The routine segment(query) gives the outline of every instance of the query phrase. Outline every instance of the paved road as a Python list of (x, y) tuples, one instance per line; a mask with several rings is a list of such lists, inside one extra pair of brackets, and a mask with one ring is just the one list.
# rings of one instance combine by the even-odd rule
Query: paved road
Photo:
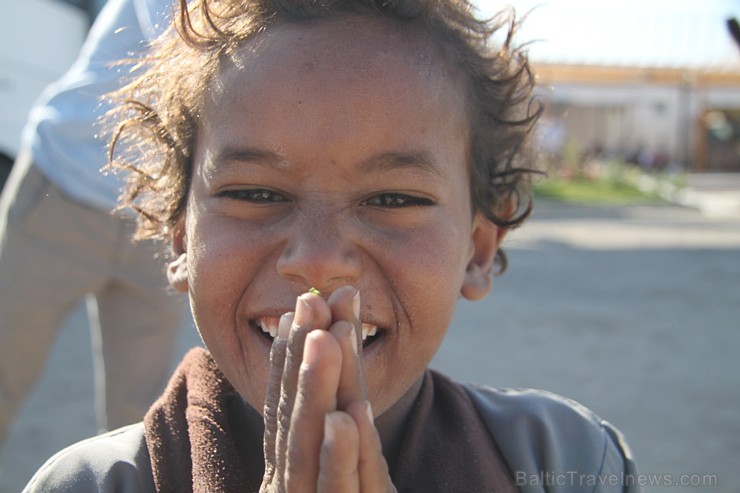
[[(628, 437), (643, 473), (666, 484), (668, 473), (673, 481), (716, 482), (716, 486), (706, 485), (645, 488), (650, 491), (740, 493), (740, 357), (740, 219), (706, 218), (695, 211), (678, 207), (584, 208), (541, 203), (530, 223), (507, 239), (511, 270), (496, 281), (492, 295), (486, 301), (462, 304), (448, 338), (433, 365), (459, 379), (506, 387), (533, 387), (551, 390), (579, 400), (619, 427)], [(89, 347), (83, 315), (77, 311), (61, 333), (45, 375), (12, 432), (0, 458), (0, 492), (18, 491), (35, 469), (56, 449), (94, 432)], [(181, 349), (198, 342), (193, 329), (183, 331)]]

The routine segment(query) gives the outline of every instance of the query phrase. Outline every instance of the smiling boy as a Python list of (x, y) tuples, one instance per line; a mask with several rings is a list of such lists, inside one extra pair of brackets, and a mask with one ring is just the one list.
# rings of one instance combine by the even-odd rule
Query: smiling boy
[[(32, 482), (28, 491), (45, 491), (45, 485), (59, 485), (63, 470), (84, 491), (112, 491), (111, 485), (134, 485), (123, 491), (385, 492), (390, 491), (539, 491), (533, 480), (547, 468), (577, 467), (598, 474), (630, 471), (631, 461), (613, 428), (573, 403), (543, 394), (508, 394), (462, 386), (426, 368), (444, 339), (458, 298), (480, 299), (490, 291), (493, 273), (503, 265), (499, 247), (507, 229), (527, 216), (525, 146), (538, 110), (531, 105), (532, 80), (525, 57), (507, 43), (491, 51), (485, 44), (494, 30), (473, 18), (463, 2), (414, 0), (393, 2), (196, 2), (180, 18), (178, 38), (172, 31), (154, 47), (150, 66), (128, 89), (116, 146), (134, 142), (147, 158), (130, 164), (117, 146), (118, 167), (135, 167), (128, 201), (142, 213), (141, 235), (169, 238), (175, 256), (167, 273), (173, 288), (189, 293), (194, 320), (207, 348), (188, 354), (161, 400), (148, 413), (143, 424), (79, 445), (53, 459)], [(102, 448), (134, 467), (122, 471), (94, 454)]]
[(182, 290), (190, 289), (195, 320), (208, 347), (241, 394), (258, 409), (263, 401), (271, 341), (258, 329), (294, 308), (296, 297), (314, 287), (328, 295), (344, 284), (354, 286), (361, 299), (360, 321), (379, 329), (363, 350), (369, 393), (377, 412), (382, 414), (419, 379), (445, 335), (458, 295), (477, 298), (485, 293), (494, 254), (503, 231), (471, 210), (467, 156), (468, 129), (464, 99), (447, 95), (463, 94), (461, 78), (441, 64), (432, 46), (424, 46), (415, 33), (388, 22), (351, 18), (275, 26), (260, 40), (258, 50), (240, 49), (222, 69), (205, 96), (202, 120), (210, 123), (200, 129), (194, 152), (194, 169), (185, 211), (175, 228), (174, 249), (182, 258)]

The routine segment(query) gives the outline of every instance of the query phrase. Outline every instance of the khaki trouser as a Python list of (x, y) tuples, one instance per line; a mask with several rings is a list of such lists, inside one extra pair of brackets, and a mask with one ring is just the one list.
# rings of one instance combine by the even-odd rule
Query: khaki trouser
[(150, 242), (132, 243), (133, 220), (85, 206), (66, 197), (26, 158), (20, 158), (15, 164), (0, 201), (0, 444), (8, 431), (11, 421), (42, 371), (58, 328), (81, 299), (86, 299), (90, 321), (96, 388), (96, 405), (100, 429), (110, 429), (141, 420), (146, 410), (161, 391), (169, 375), (177, 334), (184, 312), (185, 297), (174, 295), (167, 290), (161, 246)]

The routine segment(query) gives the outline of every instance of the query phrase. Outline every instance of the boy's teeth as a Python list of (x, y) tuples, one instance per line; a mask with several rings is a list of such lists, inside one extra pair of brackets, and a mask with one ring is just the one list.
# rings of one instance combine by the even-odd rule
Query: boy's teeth
[[(275, 317), (263, 317), (258, 319), (257, 324), (264, 333), (269, 333), (271, 337), (276, 338), (278, 330), (279, 318)], [(362, 323), (362, 339), (363, 341), (370, 337), (377, 335), (377, 326), (369, 323)]]
[(377, 332), (377, 326), (370, 324), (366, 323), (362, 323), (362, 340), (365, 341), (368, 337), (375, 336)]
[(258, 324), (263, 332), (268, 333), (274, 338), (277, 337), (279, 319), (274, 317), (263, 317), (258, 320)]

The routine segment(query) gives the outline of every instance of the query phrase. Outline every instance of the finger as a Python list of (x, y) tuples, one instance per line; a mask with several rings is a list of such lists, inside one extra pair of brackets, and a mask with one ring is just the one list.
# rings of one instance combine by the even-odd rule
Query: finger
[(361, 357), (359, 353), (358, 344), (355, 327), (347, 321), (342, 320), (332, 325), (329, 332), (336, 338), (341, 350), (342, 356), (342, 363), (340, 377), (337, 390), (337, 409), (344, 410), (349, 403), (355, 401), (364, 401), (367, 397), (367, 393), (364, 384), (364, 378)]
[(298, 380), (299, 370), (303, 359), (305, 338), (310, 331), (317, 329), (327, 329), (331, 321), (331, 312), (325, 300), (319, 296), (311, 293), (305, 293), (297, 298), (295, 314), (290, 331), (283, 375), (282, 386), (282, 395), (290, 401), (294, 398)]
[[(337, 288), (328, 298), (327, 303), (331, 311), (331, 317), (334, 322), (341, 320), (345, 320), (355, 325), (359, 335), (361, 327), (360, 315), (361, 309), (360, 291), (352, 286), (347, 285)], [(358, 344), (362, 342), (358, 337)]]
[(285, 471), (289, 431), (296, 398), (300, 368), (303, 359), (304, 345), (307, 334), (312, 330), (326, 328), (330, 321), (331, 313), (325, 301), (319, 296), (307, 293), (298, 297), (296, 301), (296, 310), (290, 327), (282, 372), (279, 402), (277, 413), (277, 428), (275, 440), (276, 457), (275, 461), (277, 470), (281, 472)]
[(359, 449), (359, 431), (352, 417), (341, 411), (332, 411), (325, 416), (324, 429), (324, 436), (321, 447), (320, 460), (320, 466), (317, 489), (319, 493), (352, 493), (359, 492), (359, 475), (358, 471)]
[[(351, 286), (344, 286), (335, 290), (329, 298), (328, 304), (332, 314), (332, 320), (336, 323), (329, 329), (340, 342), (343, 358), (342, 378), (341, 378), (337, 396), (339, 409), (344, 409), (349, 402), (367, 399), (367, 390), (361, 349), (362, 345), (360, 313), (361, 307), (360, 294), (358, 290)], [(348, 332), (344, 325), (338, 323), (345, 320), (352, 330)]]
[(265, 481), (269, 483), (274, 478), (277, 463), (276, 458), (276, 448), (278, 424), (278, 410), (281, 393), (281, 384), (286, 352), (288, 342), (287, 338), (293, 319), (293, 313), (287, 313), (281, 317), (278, 327), (278, 335), (273, 342), (270, 355), (270, 364), (263, 416), (265, 427), (263, 446), (265, 461)]
[(396, 491), (390, 477), (387, 463), (382, 452), (382, 445), (378, 432), (375, 427), (371, 405), (368, 401), (356, 401), (348, 406), (347, 412), (355, 421), (359, 434), (360, 441), (358, 463), (358, 470), (360, 481), (360, 490), (364, 493), (387, 493)]
[(341, 370), (341, 351), (335, 337), (326, 331), (314, 330), (306, 336), (303, 357), (288, 438), (286, 477), (286, 487), (288, 491), (310, 491), (307, 486), (317, 484), (319, 465), (319, 454), (323, 438), (324, 420), (326, 414), (336, 409), (336, 396)]
[(290, 330), (284, 368), (282, 384), (282, 397), (286, 399), (286, 403), (294, 400), (298, 381), (298, 377), (304, 354), (304, 345), (307, 334), (312, 330), (321, 329), (327, 329), (331, 321), (331, 311), (325, 300), (319, 296), (311, 293), (305, 293), (297, 298), (295, 315)]

